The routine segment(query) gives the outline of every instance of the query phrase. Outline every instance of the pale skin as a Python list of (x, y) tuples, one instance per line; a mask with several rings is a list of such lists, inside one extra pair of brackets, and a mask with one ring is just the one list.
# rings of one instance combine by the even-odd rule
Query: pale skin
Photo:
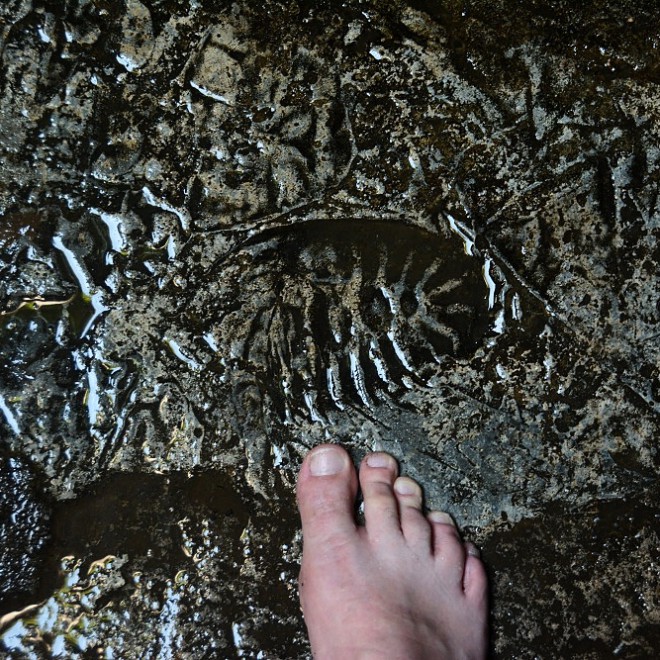
[(355, 516), (358, 476), (346, 451), (337, 445), (322, 445), (313, 449), (305, 459), (299, 475), (297, 493), (303, 529), (303, 554), (299, 585), (301, 602), (315, 660), (391, 660), (482, 659), (486, 657), (488, 632), (487, 577), (475, 546), (463, 543), (450, 516), (442, 512), (423, 513), (421, 488), (414, 480), (399, 476), (396, 460), (386, 453), (372, 453), (365, 458), (359, 469), (359, 484), (364, 500), (364, 526), (358, 525)]

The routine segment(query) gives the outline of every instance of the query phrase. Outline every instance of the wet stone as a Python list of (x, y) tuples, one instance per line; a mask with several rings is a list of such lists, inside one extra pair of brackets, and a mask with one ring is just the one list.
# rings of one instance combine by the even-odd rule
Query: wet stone
[(461, 239), (408, 226), (402, 222), (365, 221), (357, 220), (308, 221), (301, 227), (285, 227), (261, 232), (246, 242), (220, 272), (229, 286), (203, 287), (184, 313), (211, 321), (200, 324), (211, 347), (229, 343), (230, 364), (255, 374), (262, 384), (277, 384), (263, 393), (271, 399), (284, 420), (296, 415), (319, 420), (329, 409), (342, 410), (351, 403), (372, 408), (377, 401), (400, 397), (403, 391), (425, 381), (445, 356), (463, 357), (485, 340), (498, 310), (488, 310), (488, 288), (481, 271), (484, 264), (474, 255), (466, 254)]
[(51, 510), (46, 498), (38, 492), (40, 487), (33, 472), (26, 462), (3, 451), (0, 457), (0, 605), (4, 613), (31, 603), (31, 599), (38, 585), (43, 567), (43, 551), (51, 536), (50, 525)]
[[(15, 580), (4, 591), (2, 651), (20, 657), (307, 657), (309, 652), (295, 592), (301, 544), (293, 494), (296, 471), (309, 447), (332, 439), (348, 447), (356, 461), (373, 448), (388, 450), (424, 486), (429, 507), (446, 509), (481, 543), (493, 584), (493, 652), (496, 657), (641, 657), (658, 647), (656, 493), (660, 423), (659, 117), (657, 8), (653, 2), (526, 3), (498, 2), (228, 2), (11, 0), (0, 5), (0, 418), (2, 514), (30, 521), (27, 537), (8, 525), (3, 568)], [(55, 501), (52, 519), (43, 502)]]
[[(655, 651), (653, 642), (660, 629), (658, 611), (660, 588), (660, 541), (658, 531), (657, 488), (649, 487), (633, 498), (618, 500), (593, 500), (577, 514), (568, 507), (560, 505), (546, 508), (535, 517), (513, 525), (504, 523), (484, 541), (483, 550), (493, 556), (490, 568), (493, 584), (494, 619), (504, 632), (497, 642), (498, 651), (504, 657), (516, 654), (531, 655), (539, 648), (550, 645), (563, 657), (596, 657), (600, 656), (651, 657)], [(534, 585), (536, 596), (532, 599), (526, 599), (530, 583)], [(607, 624), (608, 616), (617, 622), (616, 629)]]

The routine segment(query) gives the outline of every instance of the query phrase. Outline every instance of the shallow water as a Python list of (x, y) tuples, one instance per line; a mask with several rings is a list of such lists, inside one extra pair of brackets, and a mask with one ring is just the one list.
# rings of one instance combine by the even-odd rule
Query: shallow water
[(493, 582), (493, 650), (496, 657), (649, 657), (660, 641), (657, 441), (660, 406), (658, 265), (660, 117), (657, 11), (652, 3), (554, 3), (552, 9), (511, 3), (356, 3), (138, 2), (14, 0), (0, 7), (0, 149), (0, 367), (2, 644), (9, 657), (303, 657), (309, 653), (295, 593), (300, 540), (292, 491), (297, 468), (307, 448), (329, 439), (345, 443), (357, 459), (372, 448), (390, 451), (425, 488), (429, 507), (448, 509), (482, 547)]

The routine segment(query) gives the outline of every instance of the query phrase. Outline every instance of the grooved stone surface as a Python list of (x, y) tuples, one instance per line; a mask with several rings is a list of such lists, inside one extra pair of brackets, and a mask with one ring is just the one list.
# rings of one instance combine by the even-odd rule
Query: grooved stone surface
[(492, 648), (495, 658), (652, 657), (660, 645), (659, 431), (660, 405), (660, 40), (656, 2), (385, 1), (328, 2), (153, 0), (8, 0), (0, 8), (0, 571), (0, 652), (11, 658), (302, 658), (310, 655), (295, 590), (301, 542), (293, 493), (296, 472), (308, 447), (330, 440), (345, 444), (357, 460), (372, 449), (389, 450), (424, 487), (429, 507), (447, 509), (481, 547), (492, 578)]

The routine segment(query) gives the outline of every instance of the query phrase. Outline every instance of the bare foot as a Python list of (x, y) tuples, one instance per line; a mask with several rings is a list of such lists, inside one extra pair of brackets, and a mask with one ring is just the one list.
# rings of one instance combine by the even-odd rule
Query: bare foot
[(487, 644), (487, 578), (475, 547), (463, 544), (448, 514), (433, 512), (425, 516), (422, 511), (422, 493), (418, 484), (409, 478), (399, 476), (396, 461), (386, 453), (374, 453), (367, 456), (360, 467), (359, 480), (364, 499), (365, 527), (357, 526), (355, 518), (355, 502), (359, 481), (348, 454), (338, 445), (323, 445), (312, 450), (303, 463), (298, 481), (298, 502), (302, 520), (304, 546), (300, 582), (300, 597), (314, 655), (317, 660), (346, 660), (372, 658), (402, 659), (485, 658)]

